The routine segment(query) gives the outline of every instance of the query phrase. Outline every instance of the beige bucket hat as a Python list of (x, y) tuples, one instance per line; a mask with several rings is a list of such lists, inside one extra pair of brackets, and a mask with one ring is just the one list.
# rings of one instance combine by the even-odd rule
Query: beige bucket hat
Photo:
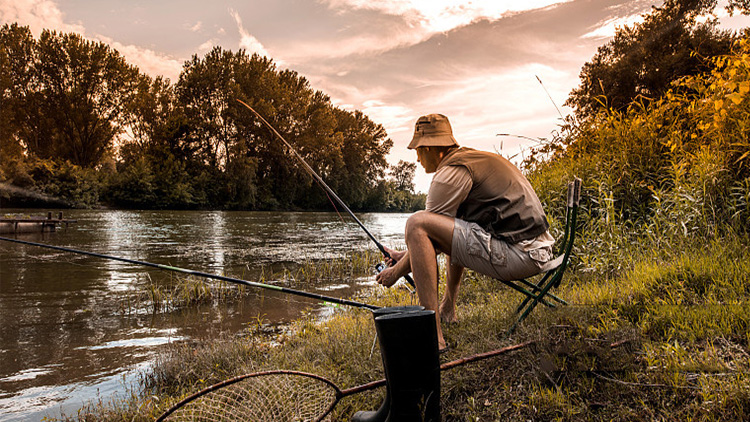
[(428, 114), (419, 118), (416, 123), (413, 137), (407, 148), (414, 149), (418, 147), (435, 146), (459, 146), (452, 134), (452, 129), (447, 117), (441, 114)]

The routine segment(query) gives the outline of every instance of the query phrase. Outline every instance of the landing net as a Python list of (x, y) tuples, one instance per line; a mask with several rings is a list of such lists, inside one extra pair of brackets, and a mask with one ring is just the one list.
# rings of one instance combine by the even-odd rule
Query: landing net
[(333, 408), (341, 395), (341, 390), (327, 379), (311, 374), (293, 371), (270, 371), (261, 373), (249, 374), (228, 380), (208, 388), (185, 399), (161, 416), (157, 421), (247, 421), (268, 422), (289, 421), (294, 422), (321, 421)]
[[(343, 397), (384, 386), (387, 381), (379, 380), (342, 390), (330, 380), (320, 376), (303, 372), (286, 370), (277, 370), (243, 375), (216, 384), (187, 397), (173, 406), (155, 421), (230, 422), (244, 421), (261, 422), (318, 422), (324, 420)], [(533, 340), (508, 347), (455, 360), (441, 365), (440, 369), (445, 370), (521, 349), (534, 343)]]

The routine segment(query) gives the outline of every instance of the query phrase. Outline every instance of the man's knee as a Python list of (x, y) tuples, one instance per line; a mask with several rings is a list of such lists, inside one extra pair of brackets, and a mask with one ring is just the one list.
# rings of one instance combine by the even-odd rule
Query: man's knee
[(405, 228), (406, 236), (414, 233), (419, 230), (423, 230), (429, 222), (436, 214), (426, 211), (422, 210), (416, 212), (408, 218), (406, 224)]
[(438, 246), (441, 251), (445, 252), (449, 251), (450, 244), (454, 222), (453, 218), (443, 215), (427, 211), (418, 211), (408, 218), (406, 225), (405, 236), (408, 244), (412, 238), (415, 238), (421, 234), (427, 235)]

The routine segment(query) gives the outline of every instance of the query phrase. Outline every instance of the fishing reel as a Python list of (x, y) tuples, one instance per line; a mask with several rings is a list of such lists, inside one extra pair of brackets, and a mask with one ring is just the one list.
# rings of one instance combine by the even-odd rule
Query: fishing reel
[[(387, 266), (385, 263), (381, 262), (377, 264), (376, 263), (375, 268), (378, 274), (382, 272)], [(415, 289), (413, 288), (413, 284), (409, 283), (403, 283), (403, 287), (404, 285), (408, 291), (413, 295), (415, 293)], [(407, 281), (410, 280), (409, 276), (407, 275), (408, 276), (404, 277)]]

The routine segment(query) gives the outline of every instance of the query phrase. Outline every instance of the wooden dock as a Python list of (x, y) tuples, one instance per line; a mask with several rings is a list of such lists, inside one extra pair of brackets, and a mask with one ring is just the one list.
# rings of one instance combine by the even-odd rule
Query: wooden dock
[(63, 213), (59, 211), (57, 218), (53, 218), (53, 213), (49, 211), (46, 216), (6, 216), (0, 219), (0, 234), (19, 233), (33, 233), (54, 232), (58, 226), (64, 224), (66, 228), (71, 223), (77, 222), (77, 220), (67, 219), (63, 218)]

